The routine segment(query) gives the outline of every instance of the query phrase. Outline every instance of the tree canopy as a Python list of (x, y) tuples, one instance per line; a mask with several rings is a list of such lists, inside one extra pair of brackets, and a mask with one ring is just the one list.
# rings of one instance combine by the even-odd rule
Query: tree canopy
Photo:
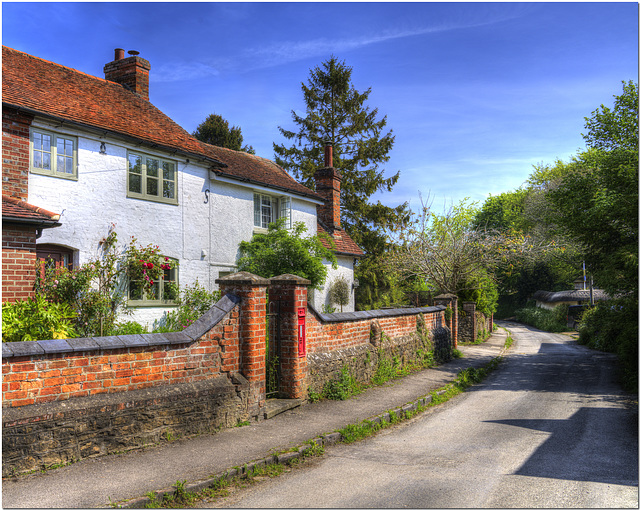
[(335, 255), (331, 250), (325, 248), (317, 236), (302, 237), (307, 230), (303, 222), (296, 222), (291, 230), (285, 229), (282, 219), (269, 225), (267, 233), (255, 233), (250, 241), (242, 241), (239, 246), (240, 256), (238, 263), (238, 271), (247, 271), (265, 278), (269, 278), (285, 274), (293, 274), (311, 281), (310, 289), (318, 289), (323, 285), (327, 276), (327, 267), (322, 263), (323, 259), (329, 261), (335, 269), (337, 262)]
[(248, 145), (243, 145), (243, 136), (241, 132), (241, 128), (236, 126), (230, 127), (229, 122), (219, 115), (214, 113), (209, 115), (196, 129), (193, 133), (194, 137), (203, 142), (212, 145), (249, 153), (255, 154), (253, 147)]

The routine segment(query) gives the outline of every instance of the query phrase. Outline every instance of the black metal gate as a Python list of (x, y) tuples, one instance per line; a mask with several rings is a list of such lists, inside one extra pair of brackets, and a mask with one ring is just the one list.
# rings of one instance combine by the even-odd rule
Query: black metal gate
[(267, 335), (266, 358), (266, 398), (278, 398), (280, 393), (281, 368), (280, 364), (281, 356), (281, 320), (280, 316), (281, 306), (281, 301), (270, 301), (268, 305), (269, 307), (267, 315)]

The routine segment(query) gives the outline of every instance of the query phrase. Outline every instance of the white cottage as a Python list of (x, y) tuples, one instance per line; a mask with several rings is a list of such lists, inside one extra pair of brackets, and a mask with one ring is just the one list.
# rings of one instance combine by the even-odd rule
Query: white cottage
[[(132, 52), (126, 58), (122, 49), (116, 49), (114, 62), (106, 63), (104, 80), (3, 46), (3, 197), (16, 197), (36, 207), (59, 214), (58, 227), (42, 230), (36, 244), (37, 258), (51, 258), (72, 268), (95, 257), (98, 244), (114, 223), (120, 242), (135, 236), (140, 245), (157, 244), (164, 255), (180, 262), (176, 271), (166, 272), (164, 277), (183, 285), (197, 281), (212, 290), (216, 279), (235, 270), (240, 240), (249, 240), (255, 232), (263, 232), (271, 221), (283, 217), (287, 225), (303, 221), (312, 236), (323, 230), (333, 238), (340, 268), (331, 271), (324, 289), (315, 292), (311, 302), (319, 310), (327, 303), (327, 291), (333, 279), (342, 275), (352, 284), (351, 301), (343, 310), (354, 311), (353, 266), (362, 252), (340, 226), (340, 174), (328, 164), (317, 172), (317, 193), (302, 186), (271, 160), (201, 143), (149, 102), (149, 62)], [(160, 295), (153, 299), (131, 293), (127, 305), (135, 310), (134, 319), (142, 323), (151, 323), (169, 308)], [(5, 153), (5, 145), (22, 147), (20, 155)]]

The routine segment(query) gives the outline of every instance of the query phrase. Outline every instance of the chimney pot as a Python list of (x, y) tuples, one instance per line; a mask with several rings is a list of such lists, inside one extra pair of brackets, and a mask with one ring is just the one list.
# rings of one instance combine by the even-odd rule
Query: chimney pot
[(125, 50), (121, 48), (116, 48), (115, 51), (115, 56), (114, 60), (116, 61), (124, 59), (124, 52)]
[(139, 55), (140, 52), (135, 50), (130, 50), (129, 49), (128, 54), (132, 56), (136, 56)]
[(328, 168), (333, 166), (333, 150), (331, 142), (325, 142), (324, 153), (324, 166)]

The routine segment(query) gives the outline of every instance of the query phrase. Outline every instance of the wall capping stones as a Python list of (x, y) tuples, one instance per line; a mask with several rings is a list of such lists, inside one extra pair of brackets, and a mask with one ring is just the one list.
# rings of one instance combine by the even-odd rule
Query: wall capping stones
[(426, 307), (422, 307), (400, 308), (377, 310), (350, 312), (339, 312), (328, 314), (324, 314), (317, 311), (310, 302), (308, 307), (317, 317), (322, 323), (335, 323), (383, 318), (390, 317), (410, 315), (417, 315), (423, 313), (434, 313), (446, 309), (446, 307), (441, 305)]

